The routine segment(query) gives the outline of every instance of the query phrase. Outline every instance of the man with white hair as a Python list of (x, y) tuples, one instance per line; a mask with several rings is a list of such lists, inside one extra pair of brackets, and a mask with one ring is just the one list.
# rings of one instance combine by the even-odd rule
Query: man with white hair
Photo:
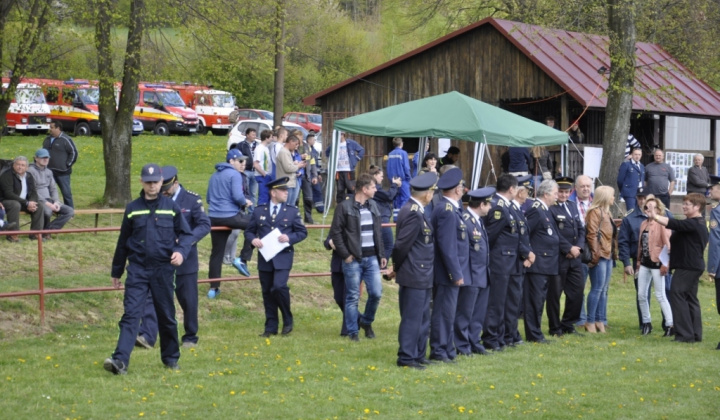
[[(7, 221), (12, 224), (19, 225), (19, 216), (21, 210), (31, 214), (31, 230), (42, 230), (44, 226), (44, 215), (43, 204), (39, 201), (34, 178), (27, 174), (28, 160), (25, 156), (19, 156), (14, 159), (12, 168), (1, 175), (0, 176), (0, 199), (7, 213)], [(18, 235), (10, 235), (6, 237), (9, 242), (19, 242)], [(35, 235), (30, 235), (30, 239), (37, 239)]]

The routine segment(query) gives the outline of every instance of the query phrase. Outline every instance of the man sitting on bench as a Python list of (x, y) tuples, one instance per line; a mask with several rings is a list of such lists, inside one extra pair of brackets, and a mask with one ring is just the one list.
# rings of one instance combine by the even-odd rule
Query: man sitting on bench
[[(19, 220), (20, 210), (25, 211), (31, 214), (31, 230), (42, 230), (44, 225), (44, 213), (43, 204), (39, 201), (34, 179), (32, 176), (27, 174), (28, 162), (27, 158), (23, 156), (19, 156), (14, 159), (12, 169), (5, 172), (0, 176), (0, 199), (7, 213), (8, 222), (11, 223), (19, 224)], [(18, 235), (10, 235), (5, 237), (11, 242), (19, 242)], [(37, 239), (36, 235), (29, 235), (31, 240)]]
[[(43, 203), (44, 207), (44, 228), (47, 230), (59, 230), (73, 217), (74, 211), (72, 207), (64, 204), (60, 201), (55, 180), (52, 172), (47, 166), (49, 159), (49, 153), (46, 149), (42, 148), (36, 151), (33, 164), (29, 166), (28, 171), (34, 179), (37, 193), (39, 201)], [(58, 217), (51, 221), (53, 213)], [(45, 239), (50, 239), (50, 234), (44, 236)]]

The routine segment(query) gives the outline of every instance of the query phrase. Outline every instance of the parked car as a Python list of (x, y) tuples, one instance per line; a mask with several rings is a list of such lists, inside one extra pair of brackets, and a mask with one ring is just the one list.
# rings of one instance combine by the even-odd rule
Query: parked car
[[(253, 128), (256, 130), (258, 140), (260, 137), (260, 133), (264, 130), (272, 130), (273, 124), (273, 120), (267, 119), (258, 119), (254, 120), (246, 120), (238, 122), (231, 130), (228, 138), (227, 145), (228, 150), (245, 139), (245, 133), (248, 128)], [(289, 129), (293, 129), (300, 130), (303, 134), (303, 141), (308, 133), (303, 127), (293, 123), (284, 122), (283, 126)]]
[(141, 135), (144, 130), (144, 127), (141, 121), (137, 119), (133, 119), (132, 131), (132, 135), (135, 136)]
[(319, 133), (322, 129), (322, 116), (319, 114), (296, 112), (289, 112), (284, 115), (285, 121), (295, 123), (303, 127), (310, 132), (315, 133)]
[(248, 120), (259, 120), (257, 119), (273, 120), (274, 116), (273, 112), (265, 110), (255, 109), (238, 109), (237, 117), (237, 121)]

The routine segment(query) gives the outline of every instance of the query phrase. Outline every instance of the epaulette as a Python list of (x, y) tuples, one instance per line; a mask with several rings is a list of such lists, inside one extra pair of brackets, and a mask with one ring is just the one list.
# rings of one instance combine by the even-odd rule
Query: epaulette
[(185, 191), (189, 194), (194, 196), (201, 197), (201, 195), (193, 191), (185, 189)]
[(541, 207), (541, 205), (539, 201), (535, 201), (532, 206), (532, 208), (537, 208)]
[(453, 211), (454, 209), (452, 204), (448, 203), (446, 203), (445, 211)]
[(634, 212), (635, 209), (633, 208), (629, 210), (625, 215), (626, 217), (630, 215), (630, 214)]
[(411, 209), (412, 212), (417, 212), (419, 210), (419, 206), (416, 204), (412, 204)]
[(499, 198), (497, 205), (500, 207), (505, 207), (505, 205), (506, 205), (504, 200), (500, 199)]

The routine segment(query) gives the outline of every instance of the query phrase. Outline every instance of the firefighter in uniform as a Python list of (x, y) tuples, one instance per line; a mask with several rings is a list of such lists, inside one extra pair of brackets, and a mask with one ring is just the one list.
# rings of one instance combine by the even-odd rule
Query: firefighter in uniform
[(269, 261), (259, 252), (258, 263), (258, 268), (265, 312), (265, 329), (261, 336), (266, 337), (277, 334), (279, 325), (278, 309), (281, 313), (283, 322), (282, 335), (290, 334), (294, 326), (290, 303), (290, 294), (288, 284), (290, 270), (293, 264), (294, 250), (293, 246), (307, 237), (307, 231), (302, 222), (298, 208), (286, 203), (288, 195), (288, 177), (282, 177), (266, 184), (270, 194), (270, 202), (255, 209), (245, 232), (245, 238), (256, 248), (260, 249), (264, 246), (262, 239), (277, 227), (281, 234), (277, 241), (290, 244)]
[(394, 276), (399, 286), (399, 307), (401, 320), (398, 335), (399, 344), (397, 366), (406, 366), (421, 370), (425, 369), (425, 365), (430, 363), (426, 358), (427, 343), (430, 330), (430, 303), (434, 278), (433, 273), (435, 254), (433, 232), (429, 217), (424, 213), (424, 208), (431, 200), (438, 181), (437, 175), (430, 172), (413, 178), (410, 182), (411, 192), (410, 200), (399, 210), (396, 228), (396, 241), (392, 255), (393, 264), (391, 277)]
[(126, 208), (112, 264), (111, 276), (114, 287), (121, 288), (120, 279), (128, 262), (123, 305), (124, 313), (119, 323), (120, 331), (117, 346), (112, 356), (104, 361), (104, 368), (115, 374), (126, 374), (131, 353), (137, 337), (144, 304), (148, 294), (152, 292), (153, 302), (158, 318), (162, 362), (171, 369), (179, 369), (177, 362), (180, 354), (173, 296), (174, 275), (176, 267), (180, 266), (189, 254), (193, 236), (179, 206), (171, 199), (160, 194), (163, 179), (160, 166), (149, 163), (142, 168), (141, 177), (143, 191), (140, 197), (129, 204)]
[[(198, 194), (184, 188), (178, 181), (178, 170), (173, 166), (165, 166), (161, 168), (163, 176), (162, 194), (170, 198), (180, 206), (182, 214), (190, 227), (192, 235), (192, 244), (189, 254), (181, 266), (176, 269), (175, 276), (175, 293), (183, 312), (185, 334), (181, 337), (182, 347), (194, 347), (198, 341), (198, 258), (197, 243), (210, 233), (211, 226), (209, 218), (204, 211), (202, 197)], [(157, 318), (152, 302), (152, 295), (149, 293), (147, 300), (139, 334), (135, 344), (147, 348), (153, 347), (156, 341), (158, 331)]]
[(496, 190), (492, 187), (485, 187), (468, 192), (469, 200), (468, 208), (463, 211), (463, 218), (469, 238), (469, 278), (465, 279), (467, 286), (460, 289), (454, 327), (455, 335), (455, 346), (458, 353), (468, 356), (475, 354), (487, 355), (488, 353), (480, 341), (480, 335), (482, 331), (487, 311), (489, 292), (488, 278), (489, 250), (487, 233), (482, 220), (489, 212), (491, 205), (490, 201)]
[(531, 247), (537, 251), (535, 261), (527, 270), (523, 289), (524, 307), (525, 311), (524, 315), (525, 337), (528, 342), (548, 343), (541, 330), (541, 320), (547, 294), (547, 284), (550, 278), (558, 275), (558, 268), (560, 252), (560, 240), (555, 220), (549, 209), (557, 200), (558, 190), (557, 183), (553, 180), (544, 180), (537, 189), (537, 198), (527, 213), (528, 228)]
[(462, 171), (458, 168), (452, 168), (443, 174), (438, 181), (437, 187), (442, 190), (443, 198), (433, 209), (431, 219), (435, 240), (434, 285), (436, 289), (433, 302), (430, 337), (431, 352), (430, 359), (453, 364), (456, 352), (453, 342), (454, 338), (453, 328), (459, 290), (463, 286), (465, 278), (469, 278), (469, 241), (459, 202), (464, 192), (464, 185), (462, 181)]
[[(574, 322), (580, 317), (583, 300), (583, 269), (580, 256), (585, 243), (585, 228), (580, 219), (580, 215), (575, 202), (568, 199), (574, 184), (574, 179), (569, 177), (557, 177), (556, 181), (558, 185), (558, 201), (549, 208), (556, 223), (560, 239), (560, 252), (558, 276), (551, 277), (548, 282), (547, 302), (546, 306), (550, 335), (561, 336), (565, 334), (581, 334), (574, 329)], [(565, 307), (561, 320), (560, 313), (560, 302), (562, 293), (565, 293)]]

